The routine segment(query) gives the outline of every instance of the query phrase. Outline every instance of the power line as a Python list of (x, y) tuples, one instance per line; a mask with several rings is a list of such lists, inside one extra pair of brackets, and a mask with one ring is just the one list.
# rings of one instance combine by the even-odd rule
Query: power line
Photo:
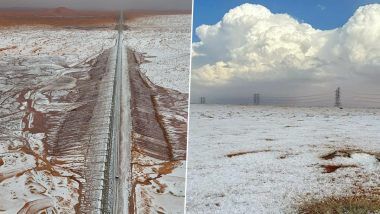
[(370, 99), (376, 99), (380, 100), (380, 97), (377, 98), (364, 96), (355, 96), (355, 95), (351, 97), (355, 98), (359, 98)]
[(315, 94), (300, 96), (265, 96), (268, 98), (283, 99), (293, 99), (306, 98), (317, 97), (328, 96), (331, 94), (325, 93), (321, 94)]
[(380, 103), (380, 101), (373, 100), (363, 99), (359, 99), (355, 98), (353, 99), (358, 101), (365, 102), (376, 103)]
[(380, 96), (380, 94), (376, 93), (365, 93), (353, 91), (349, 91), (348, 93), (355, 95), (357, 95), (362, 96), (360, 95), (369, 96)]
[(260, 99), (263, 100), (265, 102), (277, 101), (280, 102), (301, 102), (318, 101), (331, 101), (333, 100), (332, 96), (331, 98), (328, 97), (316, 99), (288, 99), (284, 100), (286, 99), (275, 99), (263, 97)]

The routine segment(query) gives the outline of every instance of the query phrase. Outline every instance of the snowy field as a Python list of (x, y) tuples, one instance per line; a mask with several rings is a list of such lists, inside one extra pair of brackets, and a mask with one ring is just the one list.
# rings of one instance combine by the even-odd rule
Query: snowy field
[(126, 41), (127, 45), (136, 51), (144, 54), (145, 60), (150, 61), (141, 65), (141, 71), (146, 74), (149, 79), (155, 84), (167, 88), (173, 89), (184, 93), (188, 93), (189, 79), (190, 50), (191, 32), (191, 15), (159, 15), (155, 16), (145, 17), (129, 20), (126, 23), (129, 28), (126, 32)]
[[(88, 124), (70, 130), (70, 125), (80, 125), (84, 120), (81, 110), (92, 109), (90, 105), (98, 102), (79, 97), (85, 94), (98, 94), (95, 90), (89, 93), (89, 89), (94, 89), (89, 72), (96, 61), (92, 60), (106, 49), (113, 46), (116, 31), (110, 30), (74, 30), (24, 26), (22, 27), (0, 28), (0, 161), (0, 213), (37, 213), (44, 210), (48, 213), (72, 213), (79, 210), (78, 206), (83, 177), (78, 174), (84, 174), (84, 166), (91, 158), (82, 154), (86, 151), (80, 147), (73, 146), (85, 140), (86, 134), (82, 134), (80, 139), (70, 134), (85, 130)], [(76, 111), (80, 113), (76, 117), (69, 119)], [(102, 118), (98, 118), (100, 125), (106, 123)], [(87, 116), (91, 118), (91, 124), (97, 117)], [(81, 83), (87, 83), (87, 85), (77, 85)]]
[(3, 65), (12, 59), (15, 60), (27, 58), (26, 59), (46, 60), (55, 60), (61, 62), (56, 66), (67, 67), (73, 67), (77, 65), (81, 67), (87, 66), (85, 62), (97, 56), (106, 49), (111, 47), (114, 43), (115, 36), (117, 32), (110, 30), (77, 30), (50, 28), (32, 27), (24, 26), (22, 27), (1, 28), (0, 31), (0, 63)]
[[(134, 86), (140, 80), (134, 79), (132, 69), (128, 70), (133, 82), (131, 91), (140, 91), (132, 95), (136, 101), (136, 105), (131, 108), (144, 113), (142, 114), (132, 111), (132, 117), (138, 116), (142, 120), (158, 120), (144, 125), (143, 132), (139, 127), (141, 121), (133, 123), (132, 139), (134, 143), (132, 151), (132, 183), (134, 183), (132, 193), (132, 202), (136, 213), (184, 213), (186, 157), (187, 105), (189, 82), (190, 49), (191, 29), (191, 15), (159, 15), (155, 16), (149, 16), (133, 19), (127, 19), (126, 24), (128, 28), (125, 32), (125, 45), (133, 51), (137, 61), (135, 65), (128, 65), (137, 68), (139, 72), (143, 73), (145, 84)], [(151, 152), (145, 153), (146, 150), (155, 150), (162, 141), (172, 146), (168, 153), (161, 151), (165, 155), (174, 156), (170, 159), (153, 157)], [(149, 126), (156, 122), (160, 123), (167, 140), (160, 139), (159, 134), (160, 130)], [(149, 109), (149, 103), (155, 101), (154, 109)], [(146, 144), (147, 148), (137, 143), (139, 139)], [(149, 117), (149, 113), (155, 113), (154, 117)], [(152, 93), (149, 97), (145, 96)]]
[(187, 213), (295, 213), (298, 205), (308, 199), (319, 199), (331, 196), (361, 195), (380, 194), (380, 149), (379, 145), (380, 109), (349, 109), (321, 108), (300, 108), (208, 105), (192, 105), (190, 119), (190, 136), (188, 158)]
[[(136, 184), (133, 192), (135, 208), (137, 213), (184, 213), (186, 163), (186, 142), (189, 76), (191, 22), (191, 15), (159, 15), (127, 20), (128, 29), (125, 33), (125, 41), (128, 48), (134, 50), (139, 71), (150, 80), (144, 80), (145, 84), (141, 85), (137, 88), (149, 85), (145, 90), (136, 94), (136, 99), (145, 100), (141, 106), (137, 101), (137, 111), (141, 111), (143, 120), (157, 120), (161, 127), (164, 135), (160, 137), (160, 131), (150, 127), (154, 122), (143, 125), (144, 129), (137, 129), (139, 122), (134, 123), (136, 129), (132, 134), (135, 143), (132, 155), (133, 179)], [(148, 105), (153, 99), (155, 103), (154, 109), (149, 109)], [(159, 116), (148, 117), (151, 112), (156, 112)], [(164, 156), (156, 158), (154, 154), (159, 154)], [(152, 153), (143, 152), (151, 150), (155, 151)], [(163, 149), (157, 153), (156, 148)], [(145, 97), (150, 92), (151, 96)], [(150, 145), (144, 148), (145, 144)], [(143, 139), (139, 144), (139, 139)], [(169, 145), (167, 151), (165, 148)]]

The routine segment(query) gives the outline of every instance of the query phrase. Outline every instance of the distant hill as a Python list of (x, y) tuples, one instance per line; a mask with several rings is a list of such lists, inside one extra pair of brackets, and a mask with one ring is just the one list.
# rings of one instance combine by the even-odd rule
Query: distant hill
[(0, 17), (3, 16), (21, 16), (26, 17), (30, 16), (39, 17), (73, 17), (94, 16), (100, 16), (98, 15), (105, 16), (114, 15), (116, 11), (88, 11), (76, 10), (64, 7), (59, 7), (55, 8), (0, 8)]
[(4, 27), (24, 25), (32, 26), (39, 25), (47, 25), (59, 27), (68, 27), (66, 26), (75, 27), (81, 26), (88, 27), (92, 27), (94, 26), (99, 27), (108, 26), (113, 27), (117, 20), (118, 12), (114, 11), (88, 11), (74, 10), (69, 8), (63, 7), (56, 8), (0, 8), (0, 27)]
[(82, 12), (75, 10), (64, 7), (57, 7), (59, 8), (47, 9), (49, 10), (38, 12), (40, 13), (36, 15), (43, 16), (79, 16), (84, 12)]

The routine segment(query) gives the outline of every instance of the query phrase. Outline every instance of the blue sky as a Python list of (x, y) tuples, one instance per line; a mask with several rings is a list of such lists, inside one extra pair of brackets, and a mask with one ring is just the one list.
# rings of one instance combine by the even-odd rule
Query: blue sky
[[(222, 19), (225, 13), (231, 9), (244, 3), (260, 4), (268, 8), (274, 13), (286, 13), (299, 20), (310, 24), (315, 28), (323, 30), (336, 28), (342, 26), (353, 14), (359, 6), (374, 3), (380, 3), (380, 0), (194, 0), (194, 32), (197, 26), (204, 24), (214, 24)], [(200, 40), (194, 35), (194, 41)]]

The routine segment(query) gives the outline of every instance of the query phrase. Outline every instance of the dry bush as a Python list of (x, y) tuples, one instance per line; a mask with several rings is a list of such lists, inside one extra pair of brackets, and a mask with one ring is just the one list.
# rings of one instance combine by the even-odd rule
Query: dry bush
[(380, 214), (380, 197), (360, 196), (353, 196), (351, 197), (346, 197), (338, 198), (332, 197), (321, 200), (311, 201), (306, 202), (299, 208), (298, 213), (303, 214)]

